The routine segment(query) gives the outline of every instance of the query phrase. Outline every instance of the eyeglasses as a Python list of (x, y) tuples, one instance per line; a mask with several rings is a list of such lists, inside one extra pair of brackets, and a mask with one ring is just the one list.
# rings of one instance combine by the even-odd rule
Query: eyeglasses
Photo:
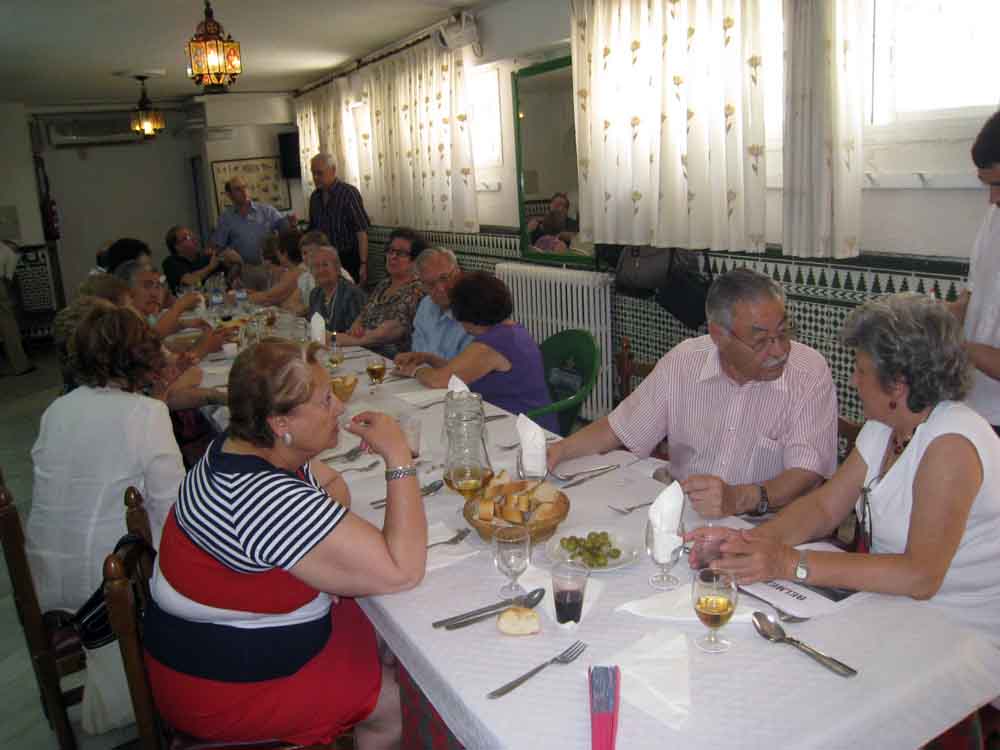
[(411, 257), (410, 251), (406, 250), (400, 250), (390, 249), (385, 252), (386, 257), (407, 258)]
[(764, 336), (752, 342), (746, 341), (729, 328), (724, 328), (731, 337), (739, 342), (756, 354), (761, 354), (767, 350), (772, 343), (777, 343), (785, 347), (789, 342), (795, 338), (797, 330), (794, 321), (788, 320), (785, 325), (785, 329), (777, 334), (772, 336)]
[(874, 529), (871, 509), (870, 496), (875, 484), (882, 478), (879, 475), (871, 479), (861, 490), (861, 512), (858, 518), (858, 529), (861, 536), (861, 545), (863, 545), (863, 549), (859, 546), (858, 552), (871, 552)]

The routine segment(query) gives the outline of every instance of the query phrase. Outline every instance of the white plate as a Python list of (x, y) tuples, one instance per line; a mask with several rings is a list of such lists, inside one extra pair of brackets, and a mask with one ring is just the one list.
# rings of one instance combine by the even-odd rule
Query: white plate
[(640, 557), (640, 547), (635, 538), (631, 535), (612, 528), (602, 528), (596, 524), (567, 528), (559, 527), (546, 544), (546, 554), (549, 560), (554, 563), (569, 560), (571, 555), (559, 545), (562, 538), (570, 536), (584, 537), (592, 531), (607, 531), (613, 545), (621, 550), (622, 554), (617, 560), (609, 559), (607, 567), (601, 568), (590, 568), (591, 573), (603, 573), (618, 570), (634, 563)]

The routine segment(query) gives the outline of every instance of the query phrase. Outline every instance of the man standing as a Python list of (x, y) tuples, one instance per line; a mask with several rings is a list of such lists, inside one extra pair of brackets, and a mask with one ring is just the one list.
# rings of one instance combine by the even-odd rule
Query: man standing
[(967, 288), (951, 309), (963, 321), (967, 352), (975, 368), (973, 388), (965, 401), (994, 426), (994, 430), (1000, 435), (1000, 296), (1000, 196), (1000, 110), (983, 125), (972, 148), (972, 159), (977, 167), (979, 180), (989, 188), (989, 208), (975, 240), (971, 255)]
[(20, 331), (15, 314), (13, 282), (15, 270), (18, 260), (17, 255), (8, 244), (0, 240), (0, 339), (9, 363), (9, 370), (1, 373), (19, 375), (28, 373), (36, 369), (27, 357), (23, 349)]
[(834, 473), (837, 455), (837, 399), (829, 368), (821, 353), (792, 340), (793, 327), (786, 314), (783, 288), (768, 277), (743, 268), (715, 277), (706, 305), (710, 334), (683, 341), (664, 356), (640, 386), (609, 415), (549, 448), (549, 468), (569, 458), (606, 452), (623, 446), (642, 457), (648, 456), (661, 440), (668, 439), (671, 474), (680, 481), (695, 510), (706, 519), (746, 513), (761, 514), (791, 502)]
[(244, 285), (255, 290), (262, 290), (267, 288), (267, 271), (262, 258), (262, 246), (266, 237), (289, 227), (294, 228), (296, 221), (294, 215), (283, 217), (273, 206), (250, 200), (245, 180), (240, 177), (234, 177), (225, 183), (225, 190), (232, 203), (220, 216), (217, 226), (210, 239), (210, 244), (215, 253), (232, 248), (239, 255), (243, 262), (242, 278)]
[(356, 188), (338, 179), (336, 173), (336, 166), (331, 155), (322, 152), (311, 160), (311, 171), (316, 188), (310, 197), (309, 208), (309, 229), (324, 232), (338, 252), (342, 265), (363, 288), (368, 281), (368, 236), (369, 218), (365, 211), (360, 193)]
[(399, 354), (395, 359), (397, 366), (417, 365), (431, 362), (428, 354), (448, 360), (458, 355), (472, 340), (472, 336), (452, 317), (450, 294), (452, 289), (461, 277), (461, 271), (454, 253), (446, 248), (428, 248), (419, 255), (416, 261), (418, 275), (425, 294), (417, 308), (413, 325), (412, 352)]
[(221, 269), (239, 265), (243, 259), (233, 250), (226, 250), (220, 253), (216, 252), (203, 253), (195, 236), (189, 228), (182, 226), (173, 226), (167, 232), (165, 242), (170, 255), (162, 261), (162, 266), (170, 292), (176, 296), (180, 287), (185, 286), (198, 287), (209, 277)]

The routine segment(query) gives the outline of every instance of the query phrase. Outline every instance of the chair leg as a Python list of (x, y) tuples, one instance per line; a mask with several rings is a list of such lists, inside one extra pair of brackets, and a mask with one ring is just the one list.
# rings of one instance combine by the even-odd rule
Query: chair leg
[(76, 750), (77, 745), (75, 736), (68, 715), (59, 683), (59, 675), (51, 654), (43, 653), (36, 657), (34, 666), (42, 694), (43, 707), (52, 729), (56, 735), (60, 750)]

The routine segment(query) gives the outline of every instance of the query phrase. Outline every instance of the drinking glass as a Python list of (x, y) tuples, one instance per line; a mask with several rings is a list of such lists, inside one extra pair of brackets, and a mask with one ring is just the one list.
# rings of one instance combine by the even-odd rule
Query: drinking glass
[(582, 611), (587, 582), (590, 572), (588, 567), (578, 561), (571, 561), (557, 563), (552, 569), (552, 581), (556, 618), (558, 623), (574, 622), (578, 623), (582, 616)]
[(738, 603), (738, 590), (735, 578), (730, 572), (706, 568), (696, 572), (692, 582), (692, 603), (698, 618), (708, 629), (708, 633), (701, 638), (695, 640), (695, 644), (699, 649), (711, 653), (726, 652), (732, 643), (717, 636), (717, 630), (726, 624), (732, 616)]
[(369, 378), (371, 384), (370, 393), (375, 394), (378, 386), (384, 380), (386, 372), (386, 361), (380, 356), (369, 357), (366, 361), (366, 372)]
[(527, 568), (530, 557), (530, 537), (529, 530), (522, 526), (496, 528), (494, 536), (494, 562), (498, 570), (511, 580), (500, 589), (500, 596), (504, 598), (511, 598), (522, 594), (521, 587), (516, 583), (517, 579)]
[(677, 562), (671, 558), (673, 550), (683, 544), (682, 539), (675, 534), (665, 534), (657, 535), (655, 525), (647, 519), (645, 531), (645, 543), (647, 554), (658, 568), (658, 572), (649, 578), (650, 585), (655, 589), (663, 591), (670, 591), (680, 586), (680, 580), (669, 573)]

